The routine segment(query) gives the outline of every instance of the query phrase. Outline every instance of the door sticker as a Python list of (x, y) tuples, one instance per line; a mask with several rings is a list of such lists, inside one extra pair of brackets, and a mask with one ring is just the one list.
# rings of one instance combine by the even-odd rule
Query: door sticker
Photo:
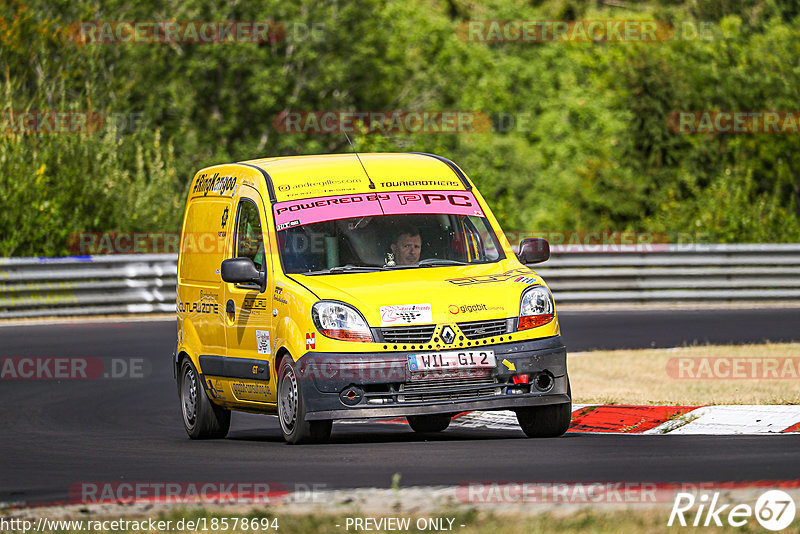
[(256, 337), (258, 352), (260, 354), (265, 354), (267, 355), (271, 354), (270, 340), (270, 336), (268, 331), (256, 330)]

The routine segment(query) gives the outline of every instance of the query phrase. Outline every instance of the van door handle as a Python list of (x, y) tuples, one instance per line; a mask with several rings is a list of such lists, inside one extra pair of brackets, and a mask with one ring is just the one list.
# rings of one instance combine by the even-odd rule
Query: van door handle
[(226, 312), (229, 314), (235, 314), (235, 304), (233, 300), (229, 299), (226, 304)]

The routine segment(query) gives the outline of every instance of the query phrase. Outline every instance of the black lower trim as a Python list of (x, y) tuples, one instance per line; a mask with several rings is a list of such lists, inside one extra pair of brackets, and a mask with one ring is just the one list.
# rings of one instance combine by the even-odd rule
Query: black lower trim
[(378, 417), (389, 417), (446, 413), (454, 414), (466, 411), (511, 410), (527, 407), (560, 404), (571, 402), (569, 396), (565, 394), (554, 394), (556, 395), (536, 396), (507, 397), (473, 401), (433, 404), (422, 406), (396, 406), (327, 410), (307, 413), (305, 420), (350, 419)]
[(269, 362), (262, 360), (239, 358), (226, 357), (215, 355), (201, 355), (199, 358), (202, 375), (217, 376), (227, 378), (234, 378), (254, 380), (259, 380), (269, 382), (270, 378), (270, 366)]

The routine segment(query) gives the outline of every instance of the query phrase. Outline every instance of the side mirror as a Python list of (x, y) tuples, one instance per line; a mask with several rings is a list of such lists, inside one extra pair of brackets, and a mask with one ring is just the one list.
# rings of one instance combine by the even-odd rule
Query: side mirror
[(266, 290), (266, 272), (258, 270), (252, 260), (246, 257), (236, 257), (238, 258), (227, 259), (222, 262), (221, 267), (221, 276), (224, 281), (229, 283), (244, 284), (254, 284), (259, 286), (262, 293)]
[(546, 261), (550, 258), (550, 249), (548, 241), (542, 238), (526, 238), (521, 241), (519, 251), (517, 255), (521, 263), (526, 264), (540, 263)]

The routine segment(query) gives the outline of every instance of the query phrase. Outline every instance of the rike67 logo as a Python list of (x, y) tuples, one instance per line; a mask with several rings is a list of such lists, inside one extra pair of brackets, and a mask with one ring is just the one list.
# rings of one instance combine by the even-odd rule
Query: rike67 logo
[(733, 527), (741, 527), (745, 525), (754, 517), (763, 528), (773, 531), (779, 531), (787, 528), (795, 518), (796, 506), (792, 497), (786, 492), (779, 490), (769, 490), (760, 496), (753, 507), (748, 504), (719, 504), (720, 492), (715, 492), (711, 495), (703, 493), (696, 497), (694, 494), (681, 492), (677, 494), (670, 515), (667, 526), (679, 525), (684, 526), (714, 526), (723, 527), (723, 521)]

